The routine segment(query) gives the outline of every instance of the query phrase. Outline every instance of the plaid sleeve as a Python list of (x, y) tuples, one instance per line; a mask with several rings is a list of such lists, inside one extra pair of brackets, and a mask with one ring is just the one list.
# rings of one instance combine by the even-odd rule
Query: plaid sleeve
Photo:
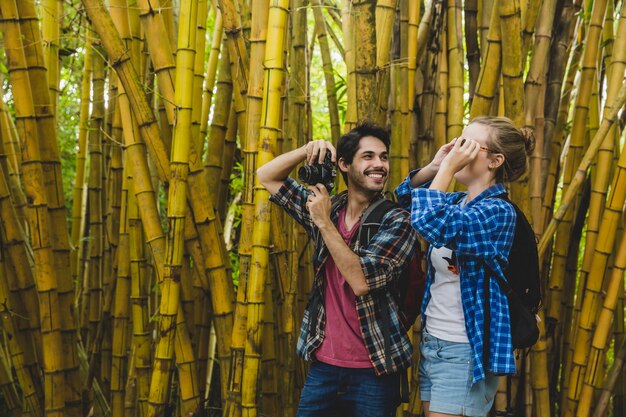
[[(409, 172), (408, 176), (402, 181), (394, 191), (397, 198), (397, 200), (401, 207), (409, 211), (411, 210), (411, 193), (414, 188), (412, 187), (411, 182), (412, 177), (418, 172), (419, 172), (421, 168), (419, 168)], [(420, 187), (428, 187), (431, 181), (428, 182), (419, 186)]]
[(287, 177), (284, 183), (276, 193), (270, 196), (270, 201), (280, 206), (293, 218), (309, 232), (311, 232), (313, 224), (308, 211), (305, 206), (307, 197), (310, 191), (298, 183), (293, 178)]
[(452, 202), (456, 197), (437, 190), (418, 188), (412, 190), (412, 202), (411, 223), (421, 236), (436, 247), (445, 246), (460, 253), (483, 258), (493, 268), (497, 270), (506, 266), (508, 254), (515, 230), (515, 212), (513, 207), (505, 201), (495, 198), (485, 198), (473, 205), (461, 206)]
[(417, 249), (417, 235), (411, 226), (408, 212), (401, 209), (395, 209), (384, 217), (380, 228), (367, 245), (359, 249), (361, 267), (370, 290), (376, 290), (384, 287), (393, 279), (397, 278), (411, 256)]

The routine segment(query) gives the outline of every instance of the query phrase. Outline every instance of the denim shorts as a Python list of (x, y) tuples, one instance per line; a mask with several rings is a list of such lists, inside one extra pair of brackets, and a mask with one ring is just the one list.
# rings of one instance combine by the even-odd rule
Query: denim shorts
[(437, 338), (424, 331), (420, 346), (421, 358), (419, 369), (419, 375), (420, 397), (422, 401), (430, 402), (429, 407), (430, 411), (439, 413), (475, 417), (485, 417), (491, 408), (497, 391), (499, 379), (496, 375), (489, 373), (485, 379), (473, 384), (473, 354), (469, 343), (461, 343), (445, 341)]

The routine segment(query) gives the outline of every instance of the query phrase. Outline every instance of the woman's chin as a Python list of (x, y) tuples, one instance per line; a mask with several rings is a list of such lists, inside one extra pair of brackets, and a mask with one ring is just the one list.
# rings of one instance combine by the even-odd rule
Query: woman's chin
[(467, 178), (463, 174), (461, 170), (454, 175), (454, 179), (459, 183), (465, 186), (467, 186)]

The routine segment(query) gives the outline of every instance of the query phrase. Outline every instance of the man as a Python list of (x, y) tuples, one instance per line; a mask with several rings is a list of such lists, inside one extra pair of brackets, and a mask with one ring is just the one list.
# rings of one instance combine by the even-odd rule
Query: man
[[(313, 362), (301, 395), (298, 416), (334, 416), (383, 417), (395, 415), (400, 393), (400, 372), (410, 365), (412, 347), (399, 318), (394, 293), (395, 282), (417, 248), (416, 235), (410, 224), (409, 213), (401, 209), (393, 209), (384, 216), (379, 230), (364, 247), (355, 247), (362, 214), (371, 203), (380, 198), (389, 174), (389, 132), (366, 122), (340, 137), (336, 151), (331, 143), (323, 140), (312, 141), (302, 147), (277, 157), (257, 170), (259, 182), (272, 194), (271, 199), (305, 228), (315, 243), (314, 263), (315, 277), (310, 299), (305, 312), (297, 347), (298, 355)], [(347, 191), (331, 199), (325, 186), (320, 184), (306, 188), (287, 176), (303, 160), (310, 165), (323, 162), (328, 151), (336, 162), (347, 186)]]

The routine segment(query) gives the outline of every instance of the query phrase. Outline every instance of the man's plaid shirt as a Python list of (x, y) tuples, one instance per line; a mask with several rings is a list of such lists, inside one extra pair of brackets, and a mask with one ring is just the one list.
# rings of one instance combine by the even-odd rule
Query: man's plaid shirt
[[(467, 193), (449, 193), (428, 189), (430, 182), (416, 188), (411, 188), (410, 179), (414, 174), (415, 170), (396, 188), (396, 194), (402, 206), (411, 208), (411, 222), (421, 236), (431, 244), (426, 259), (430, 260), (432, 248), (445, 246), (456, 252), (460, 275), (461, 297), (465, 319), (465, 326), (474, 357), (473, 381), (477, 382), (485, 377), (485, 367), (483, 363), (484, 317), (484, 280), (488, 273), (496, 273), (506, 281), (503, 271), (507, 265), (516, 225), (516, 213), (512, 205), (500, 198), (489, 198), (505, 193), (505, 187), (500, 183), (493, 185), (462, 207), (459, 203)], [(508, 301), (496, 280), (492, 279), (490, 283), (490, 360), (486, 369), (497, 374), (509, 374), (516, 372), (511, 336)], [(423, 314), (430, 298), (430, 288), (434, 275), (432, 264), (428, 262), (427, 280), (422, 310)]]
[[(353, 249), (359, 256), (362, 269), (369, 287), (368, 294), (356, 297), (356, 306), (361, 331), (372, 364), (377, 375), (394, 373), (409, 366), (411, 361), (412, 347), (409, 339), (399, 319), (397, 304), (391, 290), (393, 285), (413, 253), (417, 248), (416, 234), (410, 224), (408, 212), (399, 208), (392, 210), (384, 216), (378, 232), (372, 238), (367, 246), (356, 248), (353, 242)], [(277, 193), (271, 196), (270, 200), (285, 209), (289, 215), (305, 228), (314, 241), (315, 247), (313, 258), (315, 277), (311, 295), (305, 311), (297, 347), (298, 355), (307, 360), (314, 360), (314, 352), (323, 342), (326, 317), (324, 302), (325, 278), (325, 262), (330, 254), (317, 228), (312, 221), (305, 206), (309, 191), (291, 178), (287, 178), (284, 184)], [(344, 193), (337, 204), (333, 204), (331, 219), (336, 225), (339, 209), (346, 204), (347, 199)], [(382, 329), (382, 314), (390, 314), (390, 325), (389, 334), (385, 335)], [(389, 338), (390, 352), (385, 352), (385, 336)], [(385, 357), (390, 354), (390, 361)]]

